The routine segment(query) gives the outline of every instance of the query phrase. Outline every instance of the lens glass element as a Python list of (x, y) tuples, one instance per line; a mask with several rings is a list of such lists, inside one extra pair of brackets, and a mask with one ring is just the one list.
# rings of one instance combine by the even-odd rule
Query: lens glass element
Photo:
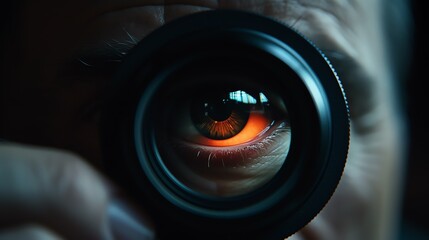
[(221, 197), (236, 196), (251, 192), (265, 184), (274, 177), (284, 163), (288, 153), (291, 140), (290, 121), (284, 101), (273, 89), (268, 89), (250, 76), (242, 76), (231, 74), (218, 74), (212, 73), (208, 75), (193, 76), (174, 84), (169, 84), (160, 91), (157, 103), (160, 111), (155, 130), (156, 143), (161, 160), (171, 174), (175, 181), (188, 190), (212, 196)]

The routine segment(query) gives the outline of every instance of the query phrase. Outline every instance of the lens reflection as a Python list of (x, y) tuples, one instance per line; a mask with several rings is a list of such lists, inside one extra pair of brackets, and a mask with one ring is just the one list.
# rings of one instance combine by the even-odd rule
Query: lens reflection
[(273, 178), (283, 164), (287, 156), (291, 137), (289, 117), (283, 101), (275, 94), (262, 91), (254, 87), (217, 86), (207, 91), (184, 90), (179, 92), (171, 90), (167, 93), (169, 100), (164, 109), (161, 119), (163, 119), (156, 132), (157, 145), (163, 162), (175, 179), (191, 190), (208, 195), (225, 197), (244, 194), (259, 188)]

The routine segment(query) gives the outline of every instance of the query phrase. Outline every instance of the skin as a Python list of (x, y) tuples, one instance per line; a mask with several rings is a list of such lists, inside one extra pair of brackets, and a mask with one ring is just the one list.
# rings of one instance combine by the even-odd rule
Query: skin
[[(327, 54), (341, 77), (349, 100), (351, 115), (351, 134), (349, 158), (343, 177), (332, 199), (317, 217), (290, 239), (391, 239), (395, 237), (393, 229), (396, 223), (403, 163), (405, 130), (401, 109), (397, 107), (398, 99), (393, 83), (397, 80), (386, 46), (387, 42), (381, 17), (383, 10), (382, 1), (339, 0), (315, 1), (308, 0), (188, 1), (184, 4), (175, 4), (180, 1), (86, 1), (80, 0), (63, 2), (44, 0), (25, 3), (19, 15), (20, 32), (16, 35), (8, 36), (7, 40), (13, 42), (6, 50), (6, 58), (17, 60), (4, 63), (4, 74), (13, 80), (3, 82), (1, 111), (3, 120), (2, 137), (11, 141), (0, 145), (0, 239), (111, 239), (115, 238), (130, 239), (137, 237), (148, 239), (154, 236), (149, 218), (140, 210), (134, 209), (132, 201), (123, 197), (119, 189), (104, 176), (100, 167), (100, 150), (97, 113), (92, 111), (102, 97), (111, 72), (83, 73), (70, 66), (70, 61), (96, 49), (113, 49), (119, 52), (125, 51), (156, 28), (175, 18), (198, 11), (229, 8), (250, 11), (275, 18), (287, 25), (291, 25), (312, 41)], [(118, 41), (126, 44), (123, 50), (114, 43)]]

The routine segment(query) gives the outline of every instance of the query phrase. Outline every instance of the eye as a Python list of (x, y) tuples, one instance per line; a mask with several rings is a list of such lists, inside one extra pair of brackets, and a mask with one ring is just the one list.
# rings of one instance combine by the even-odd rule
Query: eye
[(165, 98), (169, 99), (162, 118), (166, 120), (161, 126), (157, 136), (159, 149), (166, 166), (180, 182), (194, 190), (212, 195), (231, 196), (248, 192), (259, 187), (270, 180), (278, 171), (286, 159), (290, 143), (291, 134), (289, 117), (284, 103), (277, 94), (253, 87), (232, 86), (220, 84), (201, 87), (192, 87), (192, 91), (169, 92)]
[(270, 106), (266, 97), (262, 92), (254, 96), (242, 90), (224, 91), (211, 92), (204, 96), (196, 97), (192, 102), (188, 113), (191, 117), (192, 122), (181, 122), (182, 125), (190, 124), (194, 126), (196, 131), (191, 131), (185, 132), (179, 130), (184, 128), (178, 127), (178, 134), (188, 141), (203, 145), (218, 147), (223, 147), (234, 146), (246, 143), (256, 138), (270, 128), (270, 126), (273, 122)]

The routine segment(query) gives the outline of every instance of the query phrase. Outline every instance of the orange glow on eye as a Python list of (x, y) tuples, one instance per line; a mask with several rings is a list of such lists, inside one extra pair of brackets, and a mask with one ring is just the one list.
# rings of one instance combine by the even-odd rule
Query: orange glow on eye
[(265, 129), (269, 126), (270, 122), (268, 118), (258, 113), (251, 113), (247, 122), (245, 126), (239, 133), (232, 137), (227, 139), (222, 140), (204, 139), (200, 139), (200, 143), (205, 145), (217, 147), (225, 147), (242, 144), (247, 142), (253, 139), (261, 133)]

